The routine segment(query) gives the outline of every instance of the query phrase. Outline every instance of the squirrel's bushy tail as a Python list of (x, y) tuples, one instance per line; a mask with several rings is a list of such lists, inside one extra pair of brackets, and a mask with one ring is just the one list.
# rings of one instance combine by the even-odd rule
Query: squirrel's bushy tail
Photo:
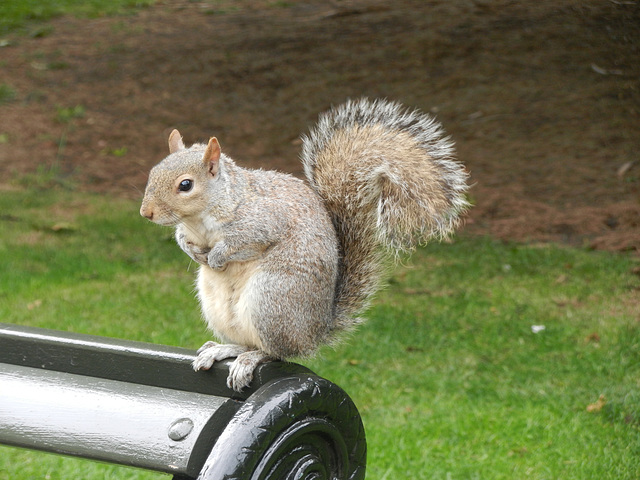
[(341, 251), (340, 270), (336, 293), (336, 330), (348, 329), (358, 323), (357, 317), (365, 308), (382, 283), (387, 258), (391, 252), (408, 251), (434, 237), (443, 239), (459, 224), (461, 214), (470, 206), (465, 198), (467, 174), (463, 166), (455, 161), (453, 145), (433, 118), (417, 111), (407, 110), (395, 102), (362, 100), (348, 102), (320, 116), (318, 123), (303, 140), (302, 160), (306, 176), (312, 187), (323, 199), (333, 219), (339, 239)]

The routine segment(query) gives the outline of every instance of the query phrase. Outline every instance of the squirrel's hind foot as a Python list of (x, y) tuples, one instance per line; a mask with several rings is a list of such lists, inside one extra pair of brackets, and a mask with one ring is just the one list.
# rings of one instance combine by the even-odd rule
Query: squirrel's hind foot
[(253, 373), (257, 366), (259, 365), (273, 360), (273, 358), (264, 352), (259, 350), (252, 350), (239, 354), (230, 367), (229, 375), (227, 379), (227, 386), (238, 392), (239, 392), (250, 384), (253, 378)]

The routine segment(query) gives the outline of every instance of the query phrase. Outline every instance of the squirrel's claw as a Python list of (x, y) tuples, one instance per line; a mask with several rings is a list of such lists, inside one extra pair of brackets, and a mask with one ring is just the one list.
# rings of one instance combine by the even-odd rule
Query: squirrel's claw
[(241, 353), (230, 366), (229, 375), (227, 379), (227, 386), (238, 392), (239, 392), (250, 384), (253, 378), (253, 373), (257, 366), (272, 360), (272, 358), (267, 354), (259, 350), (254, 350)]
[(211, 341), (207, 341), (196, 351), (197, 355), (199, 355), (206, 350), (210, 348), (214, 347), (219, 344), (216, 342)]
[(196, 358), (192, 363), (192, 367), (196, 372), (200, 370), (209, 370), (215, 361), (212, 356), (208, 355), (199, 354)]
[(215, 362), (236, 356), (236, 359), (231, 363), (227, 380), (227, 386), (235, 391), (240, 392), (250, 384), (253, 378), (253, 373), (258, 365), (273, 360), (268, 354), (259, 350), (252, 350), (248, 351), (248, 347), (240, 345), (228, 344), (219, 344), (212, 341), (207, 341), (197, 352), (197, 356), (192, 364), (195, 371), (210, 369)]
[(229, 358), (236, 357), (242, 353), (247, 351), (249, 347), (231, 344), (219, 344), (208, 340), (197, 352), (197, 356), (192, 365), (195, 371), (202, 370), (209, 370), (215, 361), (220, 361)]
[(182, 229), (178, 228), (175, 235), (176, 241), (179, 247), (193, 260), (203, 265), (207, 265), (208, 260), (207, 260), (210, 249), (205, 247), (200, 247), (196, 245), (192, 242), (187, 240), (187, 238)]
[(248, 347), (240, 345), (228, 344), (219, 344), (208, 340), (197, 352), (197, 356), (193, 362), (192, 365), (195, 371), (210, 369), (215, 362), (234, 357), (238, 357), (247, 352)]
[(242, 366), (238, 365), (237, 361), (234, 361), (231, 366), (229, 375), (227, 379), (227, 387), (235, 391), (240, 392), (250, 384), (253, 378), (253, 369), (246, 366)]

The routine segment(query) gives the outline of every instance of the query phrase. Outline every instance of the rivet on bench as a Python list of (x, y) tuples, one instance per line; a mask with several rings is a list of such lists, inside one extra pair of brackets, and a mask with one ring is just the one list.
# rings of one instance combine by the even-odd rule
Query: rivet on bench
[(170, 426), (168, 431), (168, 435), (171, 440), (177, 441), (181, 441), (185, 439), (192, 431), (194, 426), (193, 422), (188, 418), (182, 418), (173, 422)]

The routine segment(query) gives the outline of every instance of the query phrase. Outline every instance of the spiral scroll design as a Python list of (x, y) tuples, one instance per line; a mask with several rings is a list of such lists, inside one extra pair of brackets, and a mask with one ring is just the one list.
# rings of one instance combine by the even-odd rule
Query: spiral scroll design
[(342, 389), (327, 380), (311, 375), (295, 375), (276, 380), (262, 387), (246, 401), (218, 438), (199, 476), (198, 480), (223, 480), (240, 479), (263, 480), (364, 480), (366, 457), (366, 444), (363, 425), (355, 405)]
[(262, 459), (256, 467), (251, 478), (257, 480), (295, 479), (308, 480), (327, 480), (344, 478), (349, 466), (349, 459), (346, 445), (341, 433), (334, 424), (322, 418), (307, 418), (293, 424), (279, 435), (264, 453)]

